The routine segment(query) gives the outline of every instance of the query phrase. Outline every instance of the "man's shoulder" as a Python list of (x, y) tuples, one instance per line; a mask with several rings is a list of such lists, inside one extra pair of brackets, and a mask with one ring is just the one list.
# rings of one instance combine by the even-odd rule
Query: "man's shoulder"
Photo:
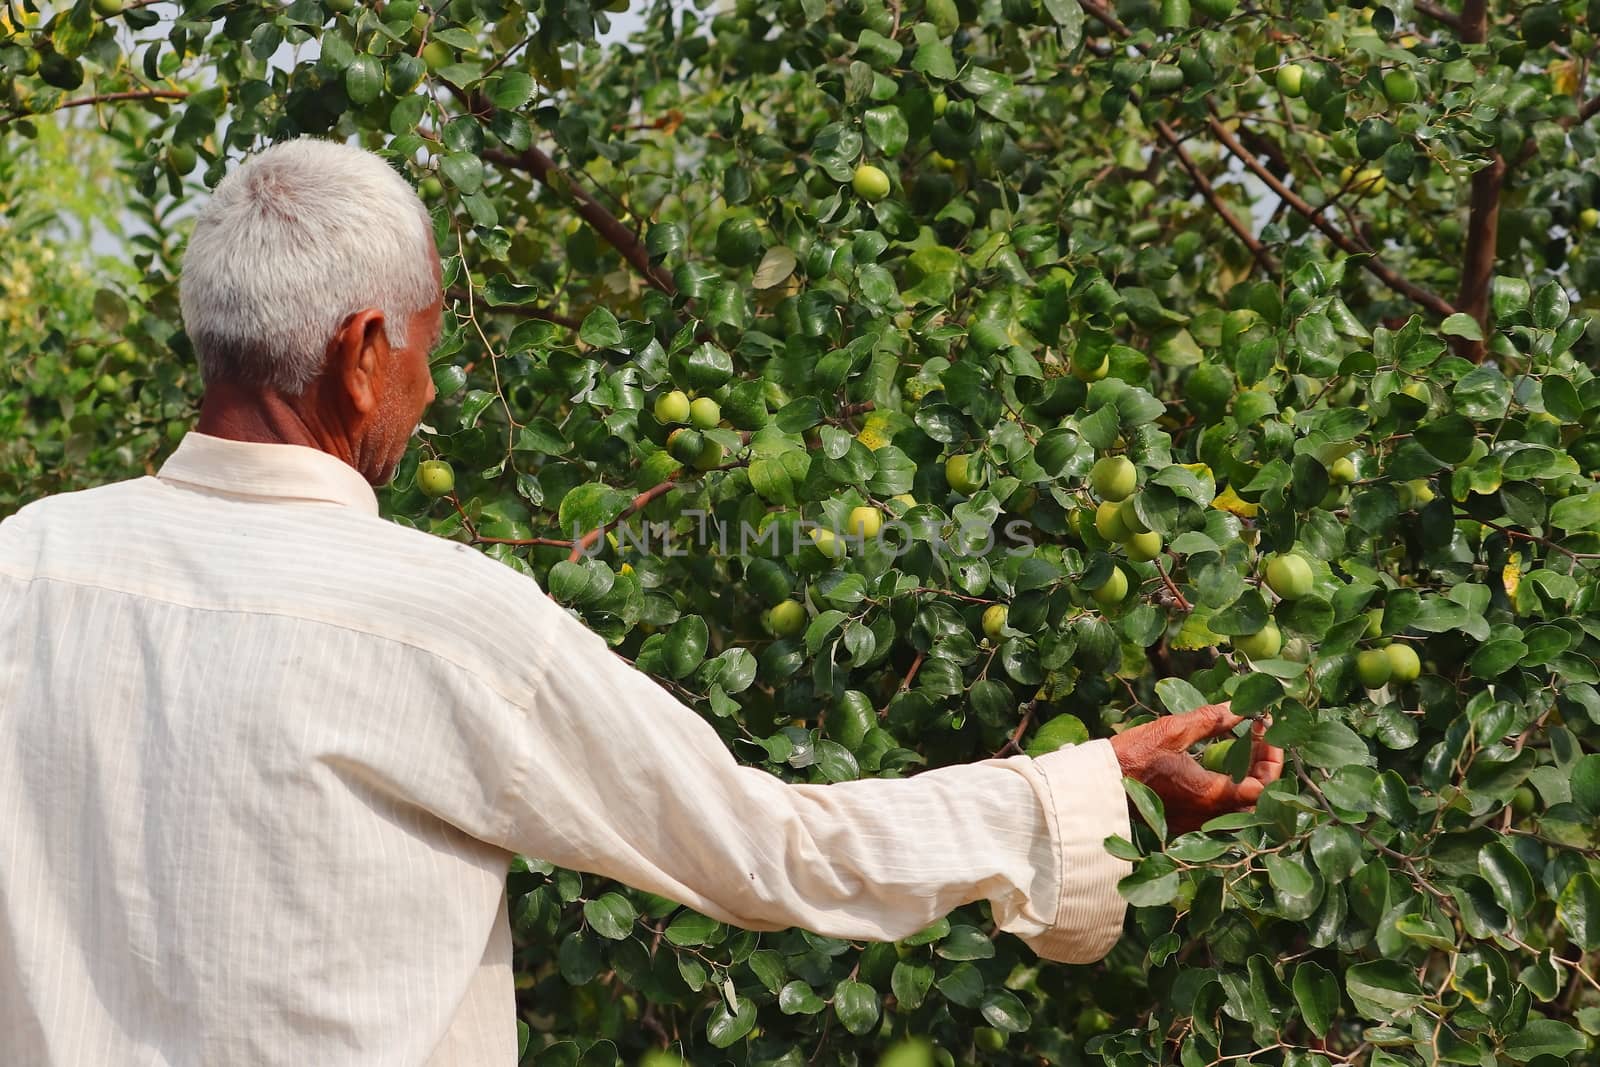
[(400, 641), (480, 673), (493, 664), (521, 661), (519, 674), (531, 664), (560, 607), (549, 600), (531, 576), (466, 544), (338, 504), (269, 503), (174, 489), (156, 478), (142, 478), (34, 501), (0, 527), (0, 570), (18, 577), (54, 578), (208, 610), (299, 618), (380, 639)]

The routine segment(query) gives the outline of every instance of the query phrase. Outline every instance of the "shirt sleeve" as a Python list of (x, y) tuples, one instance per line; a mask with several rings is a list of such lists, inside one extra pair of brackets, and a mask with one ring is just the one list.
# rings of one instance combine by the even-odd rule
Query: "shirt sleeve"
[(904, 779), (870, 779), (824, 785), (791, 784), (761, 769), (738, 764), (712, 725), (608, 649), (604, 641), (550, 601), (545, 600), (546, 663), (527, 710), (532, 719), (503, 803), (504, 848), (674, 899), (721, 921), (754, 931), (799, 927), (830, 937), (891, 941), (911, 935), (963, 904), (987, 899), (998, 928), (1016, 934), (1042, 958), (1078, 964), (1103, 958), (1120, 936), (1125, 905), (1115, 888), (1130, 866), (1105, 852), (1104, 839), (1130, 833), (1120, 767), (1108, 741), (1096, 741), (1034, 758), (1019, 756), (929, 770)]

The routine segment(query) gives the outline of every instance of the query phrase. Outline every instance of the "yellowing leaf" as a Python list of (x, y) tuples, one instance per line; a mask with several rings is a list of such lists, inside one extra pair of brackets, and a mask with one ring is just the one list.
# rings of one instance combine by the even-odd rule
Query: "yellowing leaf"
[(1253, 518), (1259, 511), (1258, 505), (1245, 501), (1237, 495), (1231, 486), (1221, 491), (1212, 501), (1212, 507), (1226, 511), (1242, 518)]
[(1555, 93), (1561, 95), (1572, 95), (1577, 92), (1579, 80), (1579, 64), (1573, 60), (1558, 60), (1551, 63), (1548, 72), (1552, 80), (1552, 87)]
[(1522, 574), (1520, 566), (1520, 553), (1514, 552), (1509, 555), (1506, 565), (1502, 571), (1501, 580), (1508, 597), (1515, 598)]

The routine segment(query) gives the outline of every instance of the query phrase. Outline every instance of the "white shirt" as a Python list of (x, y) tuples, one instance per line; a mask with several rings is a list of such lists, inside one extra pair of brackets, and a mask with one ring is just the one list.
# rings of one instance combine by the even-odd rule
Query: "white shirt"
[(616, 879), (751, 930), (801, 927), (841, 939), (904, 938), (961, 904), (987, 898), (997, 922), (1049, 960), (1093, 961), (1116, 942), (1124, 908), (1115, 886), (1129, 867), (1104, 852), (1105, 837), (1129, 832), (1119, 767), (1108, 743), (925, 771), (904, 779), (798, 786), (737, 762), (710, 724), (619, 658), (528, 578), (466, 546), (380, 520), (373, 490), (342, 461), (309, 448), (236, 442), (190, 433), (158, 475), (42, 500), (0, 523), (0, 1058), (17, 1065), (513, 1065), (517, 1051), (505, 878), (514, 852)]

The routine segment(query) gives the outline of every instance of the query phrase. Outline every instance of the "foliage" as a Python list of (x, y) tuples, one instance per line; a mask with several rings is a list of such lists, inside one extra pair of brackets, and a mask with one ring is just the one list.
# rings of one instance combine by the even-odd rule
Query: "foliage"
[[(128, 204), (126, 196), (107, 194), (119, 188), (118, 161), (141, 148), (138, 139), (126, 136), (84, 136), (81, 125), (44, 123), (32, 139), (9, 138), (0, 159), (0, 355), (5, 367), (0, 390), (0, 511), (8, 512), (35, 496), (146, 473), (146, 464), (185, 429), (192, 413), (189, 386), (195, 376), (165, 354), (179, 330), (172, 291), (174, 235), (166, 234), (165, 217), (146, 203)], [(95, 234), (142, 249), (132, 263), (94, 253)], [(145, 294), (162, 294), (152, 303)]]
[[(1134, 796), (1149, 822), (1112, 847), (1136, 861), (1125, 940), (1096, 968), (1042, 965), (975, 905), (894, 946), (732, 930), (663, 901), (529, 859), (510, 876), (527, 1044), (540, 1063), (607, 1063), (667, 1047), (696, 1063), (857, 1063), (910, 1033), (931, 1039), (937, 1062), (1395, 1064), (1569, 1062), (1600, 1030), (1594, 950), (1600, 947), (1600, 703), (1594, 569), (1600, 554), (1600, 394), (1585, 326), (1597, 261), (1592, 12), (1581, 4), (1336, 6), (1305, 2), (1030, 0), (744, 0), (711, 16), (658, 3), (628, 48), (594, 43), (608, 16), (579, 1), (453, 0), (443, 7), (194, 0), (105, 17), (84, 0), (0, 44), (11, 145), (46, 126), (26, 114), (96, 105), (112, 134), (146, 147), (130, 167), (151, 210), (187, 196), (186, 173), (213, 184), (242, 150), (302, 132), (360, 139), (402, 165), (434, 208), (455, 322), (435, 360), (441, 403), (384, 503), (390, 517), (472, 544), (528, 574), (709, 719), (738, 756), (794, 781), (829, 782), (1055, 746), (1215, 698), (1272, 717), (1292, 769), (1253, 812), (1168, 840), (1157, 803)], [(789, 537), (802, 519), (848, 533), (858, 506), (901, 520), (889, 544)], [(1107, 453), (1134, 463), (1136, 489), (1123, 504), (1096, 500), (1088, 472)], [(672, 390), (716, 398), (720, 419), (674, 432)], [(434, 499), (413, 484), (421, 459), (452, 463), (455, 490)], [(172, 368), (165, 326), (136, 339), (153, 380)], [(170, 256), (155, 256), (150, 307), (170, 325)], [(637, 548), (644, 520), (675, 534), (681, 555)], [(740, 542), (741, 528), (785, 534), (777, 546)]]

